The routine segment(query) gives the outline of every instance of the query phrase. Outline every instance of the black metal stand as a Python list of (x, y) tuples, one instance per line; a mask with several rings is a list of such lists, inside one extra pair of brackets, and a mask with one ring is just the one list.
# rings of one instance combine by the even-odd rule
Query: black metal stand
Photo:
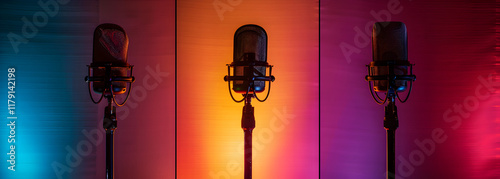
[[(227, 64), (228, 70), (228, 75), (224, 77), (224, 81), (228, 81), (228, 88), (231, 98), (237, 103), (245, 101), (242, 114), (241, 126), (244, 132), (244, 179), (252, 179), (252, 133), (255, 126), (254, 108), (251, 104), (251, 100), (255, 97), (256, 100), (260, 102), (264, 102), (269, 96), (271, 88), (271, 83), (276, 79), (272, 74), (272, 65), (270, 65), (265, 61), (255, 61), (255, 57), (250, 57), (250, 54), (246, 54), (246, 59), (252, 59), (254, 60), (234, 61), (230, 64)], [(247, 88), (246, 92), (241, 100), (236, 100), (233, 95), (231, 91), (231, 81), (242, 81), (249, 86), (247, 86), (242, 88), (242, 89)], [(254, 81), (268, 81), (269, 85), (267, 94), (264, 99), (260, 99), (256, 94), (258, 92), (263, 92), (255, 89)], [(239, 67), (243, 67), (244, 74), (239, 74), (243, 76), (235, 76), (234, 73), (232, 77), (230, 73), (231, 72), (231, 67), (235, 68)], [(265, 76), (267, 72), (260, 72), (254, 68), (257, 67), (262, 67), (269, 68), (269, 76)], [(263, 73), (257, 75), (255, 73)], [(241, 89), (240, 90), (237, 92), (241, 92)]]
[[(114, 103), (117, 106), (123, 106), (126, 102), (129, 96), (132, 89), (132, 83), (135, 82), (135, 77), (133, 77), (133, 65), (127, 65), (120, 66), (116, 65), (114, 66), (110, 63), (105, 64), (97, 65), (96, 64), (92, 64), (88, 66), (88, 76), (85, 77), (85, 80), (88, 84), (88, 89), (90, 97), (93, 103), (97, 104), (100, 103), (103, 98), (107, 99), (108, 104), (105, 108), (104, 118), (103, 123), (103, 127), (106, 133), (106, 179), (114, 179), (114, 134), (117, 127), (116, 111), (116, 107), (113, 106)], [(129, 89), (123, 102), (119, 104), (115, 99), (115, 95), (113, 91), (112, 84), (114, 82), (125, 82), (129, 83)], [(104, 82), (105, 89), (102, 93), (101, 97), (97, 100), (94, 99), (91, 92), (90, 82)], [(114, 68), (125, 69), (130, 70), (130, 76), (116, 76), (112, 75), (112, 69)], [(97, 70), (102, 68), (106, 69), (104, 75), (96, 76), (91, 76), (91, 69)]]
[[(416, 78), (412, 70), (413, 64), (411, 64), (407, 61), (375, 61), (367, 65), (368, 69), (368, 75), (364, 79), (369, 82), (369, 86), (372, 97), (376, 102), (376, 103), (381, 105), (387, 103), (385, 107), (384, 128), (386, 129), (387, 135), (386, 144), (387, 142), (386, 154), (387, 158), (386, 162), (387, 172), (387, 179), (395, 179), (396, 172), (395, 155), (395, 132), (399, 125), (397, 110), (395, 103), (396, 98), (402, 103), (406, 102), (411, 92), (412, 87), (412, 83)], [(382, 98), (379, 97), (376, 91), (374, 92), (372, 85), (372, 81), (376, 81), (387, 82), (386, 97)], [(408, 81), (410, 84), (410, 89), (405, 99), (403, 101), (398, 95), (398, 91), (404, 91), (406, 87), (400, 88), (402, 84), (397, 85), (395, 81)], [(394, 73), (395, 68), (406, 69), (408, 66), (411, 72), (407, 75), (398, 75)], [(387, 68), (388, 74), (378, 75), (377, 68), (383, 69)]]
[(399, 125), (397, 113), (397, 108), (395, 104), (395, 98), (394, 94), (389, 94), (388, 98), (389, 102), (385, 107), (384, 128), (386, 129), (387, 133), (387, 142), (386, 140), (387, 146), (386, 151), (387, 159), (386, 163), (387, 167), (387, 179), (395, 179), (395, 145), (395, 133), (398, 126)]
[(113, 166), (114, 160), (114, 140), (113, 142), (114, 137), (114, 133), (117, 127), (116, 113), (116, 109), (112, 104), (112, 98), (108, 97), (107, 96), (108, 101), (108, 105), (105, 109), (105, 114), (103, 122), (103, 128), (105, 129), (106, 135), (106, 179), (114, 179), (114, 164)]
[(252, 177), (252, 133), (255, 126), (254, 108), (251, 104), (251, 99), (253, 96), (253, 94), (249, 94), (245, 95), (245, 105), (243, 108), (243, 113), (242, 117), (241, 126), (244, 132), (244, 179), (251, 179)]

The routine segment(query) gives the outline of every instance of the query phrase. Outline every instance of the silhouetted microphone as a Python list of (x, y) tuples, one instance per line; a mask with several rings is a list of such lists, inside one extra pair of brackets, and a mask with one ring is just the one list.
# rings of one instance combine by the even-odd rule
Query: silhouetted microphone
[[(93, 77), (104, 77), (106, 74), (105, 66), (112, 66), (111, 71), (111, 77), (122, 77), (127, 76), (127, 72), (129, 64), (127, 62), (127, 54), (129, 41), (128, 37), (123, 28), (115, 24), (108, 24), (102, 24), (97, 27), (94, 32), (93, 45), (93, 57), (91, 66), (95, 67), (93, 70)], [(126, 82), (122, 81), (113, 81), (112, 84), (113, 90), (113, 94), (123, 94), (126, 90)], [(103, 81), (96, 82), (93, 85), (93, 90), (97, 93), (103, 93), (107, 87)]]
[[(372, 36), (372, 41), (373, 63), (375, 67), (371, 70), (373, 76), (388, 75), (392, 74), (397, 75), (404, 75), (408, 74), (408, 69), (405, 65), (409, 63), (408, 61), (407, 32), (405, 24), (401, 22), (376, 22), (373, 27)], [(374, 90), (378, 92), (387, 92), (389, 85), (387, 80), (383, 81), (376, 80), (378, 81), (374, 81)], [(407, 85), (405, 80), (396, 80), (394, 89), (399, 92), (407, 89)], [(394, 68), (390, 68), (390, 64), (395, 64)]]
[[(233, 90), (237, 93), (241, 93), (245, 95), (251, 93), (253, 94), (263, 92), (265, 89), (265, 82), (267, 81), (271, 82), (275, 79), (272, 75), (272, 66), (267, 63), (267, 43), (268, 41), (266, 32), (261, 26), (250, 24), (248, 25), (244, 25), (237, 29), (234, 35), (233, 62), (227, 65), (228, 67), (228, 75), (223, 79), (226, 81), (232, 81), (233, 85)], [(268, 97), (270, 89), (264, 100), (260, 100), (257, 96), (253, 96), (260, 101), (264, 101)], [(230, 68), (233, 67), (233, 76), (230, 75)], [(231, 96), (235, 102), (240, 102), (244, 100), (235, 100), (231, 93)], [(269, 76), (267, 76), (267, 69), (269, 66)]]
[[(373, 60), (368, 66), (368, 75), (364, 78), (369, 82), (369, 86), (372, 97), (378, 104), (388, 104), (384, 108), (385, 115), (383, 124), (387, 132), (386, 164), (387, 172), (386, 179), (395, 179), (396, 172), (395, 157), (395, 132), (399, 125), (396, 103), (396, 98), (402, 103), (407, 101), (411, 92), (413, 82), (416, 78), (412, 71), (413, 65), (408, 61), (407, 38), (407, 33), (405, 24), (401, 22), (376, 22), (373, 27), (372, 36)], [(410, 84), (409, 92), (403, 101), (397, 93), (406, 90), (408, 81)], [(386, 96), (382, 99), (377, 92), (384, 92)]]
[[(408, 60), (407, 34), (406, 25), (401, 22), (392, 22), (376, 22), (373, 27), (372, 36), (372, 46), (373, 60), (368, 66), (368, 74), (365, 78), (369, 83), (372, 96), (378, 104), (382, 104), (386, 102), (388, 98), (397, 97), (400, 102), (405, 102), (408, 98), (410, 94), (413, 82), (416, 78), (412, 70), (413, 65)], [(408, 81), (410, 84), (410, 90), (404, 100), (400, 100), (398, 93), (406, 90)], [(382, 92), (386, 93), (386, 98), (380, 98), (376, 92)]]
[[(122, 103), (118, 103), (114, 98), (115, 95), (122, 94), (127, 91), (127, 83), (130, 88), (135, 79), (133, 76), (133, 65), (127, 64), (127, 56), (129, 40), (128, 37), (123, 28), (116, 24), (104, 23), (106, 24), (101, 24), (94, 29), (92, 63), (88, 67), (88, 76), (85, 77), (85, 81), (88, 83), (90, 96), (93, 102), (97, 104), (105, 97), (110, 99), (118, 106), (122, 106), (127, 100), (131, 89), (128, 90), (127, 96)], [(95, 93), (101, 94), (100, 100), (95, 101), (91, 93), (91, 85), (92, 83), (92, 88)]]
[[(234, 71), (234, 76), (244, 76), (250, 78), (257, 76), (265, 76), (266, 72), (266, 66), (250, 66), (253, 64), (265, 64), (261, 62), (267, 62), (267, 35), (263, 28), (259, 26), (255, 25), (246, 25), (237, 29), (234, 36), (233, 61), (233, 64), (235, 64)], [(233, 90), (238, 93), (246, 93), (248, 89), (253, 90), (258, 93), (264, 91), (265, 87), (265, 81), (254, 81), (254, 85), (249, 87), (251, 80), (234, 80), (233, 83)]]
[[(103, 98), (107, 98), (107, 105), (104, 110), (103, 127), (106, 133), (106, 179), (114, 179), (114, 134), (117, 128), (117, 121), (116, 108), (113, 103), (117, 106), (123, 106), (126, 102), (130, 94), (132, 83), (136, 80), (133, 76), (133, 66), (127, 63), (127, 54), (129, 41), (128, 37), (123, 28), (115, 24), (106, 23), (98, 25), (94, 31), (93, 44), (93, 48), (92, 63), (88, 67), (88, 76), (85, 77), (85, 80), (88, 84), (88, 89), (91, 100), (96, 104), (100, 103)], [(120, 103), (115, 100), (115, 95), (126, 93), (127, 82), (129, 89), (124, 100)], [(94, 99), (91, 88), (97, 93), (101, 94), (98, 100)], [(93, 82), (93, 87), (90, 87)], [(130, 69), (130, 74), (128, 73)]]
[[(251, 104), (252, 98), (256, 98), (260, 102), (264, 102), (269, 96), (271, 88), (271, 82), (275, 79), (272, 75), (272, 65), (267, 64), (267, 35), (264, 29), (257, 25), (250, 24), (248, 25), (244, 25), (237, 29), (234, 35), (234, 42), (233, 61), (231, 64), (227, 64), (228, 68), (228, 75), (224, 77), (224, 80), (228, 82), (228, 88), (231, 98), (236, 102), (240, 102), (245, 101), (245, 104), (242, 115), (241, 126), (244, 132), (244, 179), (252, 179), (252, 132), (256, 125), (255, 124), (254, 108)], [(269, 81), (269, 86), (267, 94), (264, 99), (259, 99), (256, 94), (264, 91), (265, 87), (265, 81)], [(233, 89), (235, 92), (243, 94), (243, 99), (237, 101), (232, 94), (230, 85), (232, 80), (233, 85)], [(232, 77), (231, 74), (231, 69), (232, 66), (234, 68)], [(269, 76), (267, 76), (267, 69), (269, 66)]]

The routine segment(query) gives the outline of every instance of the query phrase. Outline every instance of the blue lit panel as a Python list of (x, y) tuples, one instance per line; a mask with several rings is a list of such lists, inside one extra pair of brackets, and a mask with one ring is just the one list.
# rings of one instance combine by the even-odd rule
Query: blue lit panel
[[(14, 179), (29, 178), (58, 178), (58, 174), (62, 178), (93, 178), (95, 171), (96, 144), (87, 149), (78, 145), (82, 141), (88, 141), (81, 131), (96, 129), (96, 114), (97, 106), (89, 102), (86, 85), (83, 80), (91, 55), (92, 32), (95, 25), (98, 21), (97, 1), (74, 2), (42, 1), (42, 5), (34, 1), (19, 1), (1, 1), (0, 22), (3, 26), (0, 30), (1, 43), (0, 50), (0, 98), (1, 102), (0, 108), (0, 178)], [(7, 86), (8, 76), (8, 68), (15, 68), (15, 115), (10, 115), (7, 110), (8, 90)], [(15, 116), (15, 143), (9, 143), (8, 139), (10, 130), (7, 126), (7, 116)], [(15, 171), (8, 170), (10, 163), (5, 161), (11, 156), (5, 154), (9, 152), (9, 144), (15, 144)]]
[[(117, 109), (118, 127), (114, 138), (115, 178), (174, 178), (175, 172), (175, 74), (175, 32), (175, 1), (133, 1), (127, 2), (116, 0), (108, 1), (88, 0), (83, 1), (57, 0), (29, 1), (25, 0), (7, 0), (0, 3), (0, 92), (0, 136), (0, 178), (14, 179), (35, 178), (105, 178), (105, 147), (104, 132), (102, 121), (105, 104), (96, 105), (91, 102), (84, 78), (87, 74), (87, 66), (92, 62), (92, 48), (94, 28), (102, 23), (114, 23), (123, 27), (130, 38), (128, 61), (134, 68), (135, 83), (127, 103)], [(16, 133), (16, 172), (8, 170), (9, 135), (7, 102), (8, 98), (8, 68), (15, 68)]]

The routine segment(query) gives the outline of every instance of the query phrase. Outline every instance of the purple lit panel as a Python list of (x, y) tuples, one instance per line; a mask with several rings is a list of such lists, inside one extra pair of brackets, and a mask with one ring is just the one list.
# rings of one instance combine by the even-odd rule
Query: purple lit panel
[(499, 178), (499, 147), (498, 92), (500, 85), (492, 82), (498, 79), (498, 61), (495, 57), (495, 1), (489, 1), (372, 1), (348, 1), (333, 0), (320, 2), (320, 17), (321, 105), (321, 178), (385, 178), (385, 151), (386, 143), (383, 125), (384, 109), (373, 101), (364, 77), (367, 73), (366, 65), (372, 61), (371, 39), (371, 25), (376, 21), (401, 21), (406, 24), (408, 32), (408, 60), (415, 64), (414, 73), (417, 77), (410, 99), (404, 104), (397, 103), (400, 126), (396, 132), (396, 171), (399, 178)]

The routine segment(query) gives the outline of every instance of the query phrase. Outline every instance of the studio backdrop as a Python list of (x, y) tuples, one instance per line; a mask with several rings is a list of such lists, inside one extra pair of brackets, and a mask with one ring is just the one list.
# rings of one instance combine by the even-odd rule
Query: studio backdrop
[[(253, 178), (318, 178), (319, 172), (319, 120), (318, 35), (318, 2), (302, 0), (284, 1), (260, 1), (177, 1), (177, 8), (177, 170), (179, 179), (204, 178), (243, 178), (243, 132), (241, 125), (243, 103), (235, 103), (230, 97), (227, 83), (222, 79), (227, 73), (226, 64), (233, 62), (233, 40), (236, 30), (241, 26), (248, 24), (255, 24), (265, 28), (268, 38), (267, 62), (273, 65), (273, 74), (276, 78), (272, 85), (269, 97), (265, 102), (251, 101), (254, 108), (256, 126), (253, 132)], [(243, 97), (239, 94), (233, 94), (238, 100)], [(266, 93), (261, 93), (259, 97), (264, 98)]]
[(396, 131), (396, 178), (421, 179), (455, 178), (459, 179), (480, 178), (499, 178), (499, 113), (498, 54), (498, 40), (495, 7), (499, 3), (494, 1), (479, 1), (463, 0), (459, 1), (401, 0), (387, 0), (375, 1), (359, 0), (353, 1), (323, 0), (320, 7), (320, 28), (321, 96), (321, 178), (385, 178), (386, 164), (386, 133), (383, 126), (384, 112), (383, 106), (377, 105), (370, 95), (368, 84), (364, 79), (367, 74), (367, 66), (372, 60), (371, 28), (375, 21), (400, 21), (406, 23), (408, 38), (408, 60), (415, 64), (413, 71), (416, 77), (410, 97), (406, 103), (397, 103), (399, 120), (399, 127)]
[[(0, 115), (0, 178), (10, 179), (33, 178), (104, 178), (105, 170), (105, 145), (103, 125), (104, 110), (105, 104), (94, 105), (89, 97), (87, 85), (83, 78), (87, 75), (87, 67), (92, 61), (92, 46), (94, 29), (101, 23), (114, 23), (123, 27), (129, 38), (128, 61), (134, 68), (135, 82), (128, 102), (117, 110), (118, 126), (114, 140), (115, 178), (175, 178), (175, 172), (175, 53), (175, 1), (117, 1), (113, 0), (59, 1), (54, 0), (40, 1), (9, 1), (0, 2), (0, 42), (0, 73), (2, 109)], [(11, 115), (8, 110), (8, 80), (15, 81), (15, 114)], [(6, 117), (18, 117), (15, 121), (15, 143), (8, 142), (12, 131), (8, 125), (12, 120)], [(15, 164), (8, 162), (10, 150), (11, 144), (15, 145)], [(15, 80), (8, 79), (9, 69), (14, 69)], [(14, 164), (15, 172), (7, 168)]]

